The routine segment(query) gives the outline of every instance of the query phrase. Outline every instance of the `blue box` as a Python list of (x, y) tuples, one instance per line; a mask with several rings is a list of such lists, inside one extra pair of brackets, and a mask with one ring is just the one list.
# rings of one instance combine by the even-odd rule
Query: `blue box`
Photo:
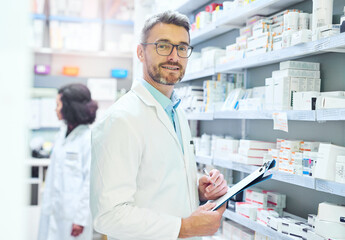
[(128, 75), (128, 70), (124, 69), (112, 69), (111, 72), (111, 77), (116, 78), (126, 78)]

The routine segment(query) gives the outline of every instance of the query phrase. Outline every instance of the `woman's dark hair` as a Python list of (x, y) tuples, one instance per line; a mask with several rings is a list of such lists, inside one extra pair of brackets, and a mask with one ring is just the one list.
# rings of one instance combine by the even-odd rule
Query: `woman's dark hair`
[(66, 121), (67, 125), (72, 126), (77, 126), (81, 124), (89, 124), (93, 123), (96, 117), (96, 112), (98, 108), (97, 102), (93, 101), (91, 98), (91, 94), (89, 90), (85, 85), (81, 84), (70, 84), (60, 88), (58, 92), (61, 96), (61, 100), (63, 105), (61, 111), (63, 119)]

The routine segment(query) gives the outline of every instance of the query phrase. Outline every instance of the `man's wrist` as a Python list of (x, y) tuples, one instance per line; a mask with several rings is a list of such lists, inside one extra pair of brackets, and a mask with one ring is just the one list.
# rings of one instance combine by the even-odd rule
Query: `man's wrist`
[(192, 224), (190, 222), (190, 218), (182, 218), (181, 221), (181, 225), (180, 232), (178, 237), (181, 238), (186, 238), (193, 237), (193, 236), (190, 231), (192, 228)]

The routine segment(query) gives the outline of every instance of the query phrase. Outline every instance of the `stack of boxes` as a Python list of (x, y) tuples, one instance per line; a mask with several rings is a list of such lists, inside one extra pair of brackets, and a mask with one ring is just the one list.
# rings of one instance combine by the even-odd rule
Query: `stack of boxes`
[(302, 43), (308, 42), (312, 40), (312, 34), (310, 22), (311, 14), (303, 12), (294, 8), (289, 10), (285, 10), (269, 17), (255, 16), (247, 20), (246, 26), (240, 29), (240, 36), (236, 38), (236, 43), (230, 45), (226, 47), (226, 57), (221, 59), (221, 63), (225, 63), (232, 60), (243, 59), (241, 58), (256, 56), (256, 55), (288, 47)]
[(325, 238), (330, 239), (344, 239), (345, 233), (345, 206), (337, 205), (330, 203), (324, 202), (319, 204), (318, 210), (318, 214), (316, 218), (314, 223), (315, 233)]
[(239, 156), (240, 154), (239, 160), (241, 163), (253, 165), (262, 165), (264, 156), (268, 151), (268, 149), (274, 148), (276, 143), (257, 141), (249, 140), (245, 140), (241, 139), (243, 140), (240, 140), (239, 152)]
[(187, 87), (175, 88), (175, 91), (180, 98), (181, 98), (181, 102), (180, 107), (187, 113), (197, 112), (201, 112), (203, 107), (203, 87), (199, 86), (185, 86)]
[(242, 225), (239, 224), (232, 221), (226, 220), (224, 220), (222, 225), (223, 231), (223, 236), (225, 239), (240, 240), (254, 240), (255, 233), (254, 231), (247, 228)]
[(320, 87), (321, 83), (320, 76), (320, 65), (321, 64), (317, 63), (294, 61), (280, 62), (280, 70), (272, 72), (272, 78), (267, 78), (265, 82), (266, 88), (265, 100), (265, 104), (266, 110), (291, 110), (293, 105), (293, 93), (297, 92), (301, 92), (312, 91), (320, 92)]
[(268, 220), (269, 217), (273, 217), (277, 218), (283, 215), (283, 210), (286, 206), (286, 195), (281, 193), (252, 188), (245, 190), (245, 202), (235, 202), (235, 208), (228, 207), (229, 211), (234, 211), (239, 214), (251, 220), (256, 221), (261, 224), (267, 226)]

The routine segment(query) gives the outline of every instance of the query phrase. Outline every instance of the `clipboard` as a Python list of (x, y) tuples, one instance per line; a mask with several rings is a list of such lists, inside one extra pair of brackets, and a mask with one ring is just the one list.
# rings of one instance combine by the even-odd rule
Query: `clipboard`
[(225, 203), (233, 196), (256, 184), (266, 180), (272, 178), (272, 175), (269, 170), (273, 168), (276, 164), (275, 160), (272, 160), (267, 162), (260, 167), (255, 171), (230, 188), (228, 188), (228, 190), (226, 194), (225, 194), (221, 197), (215, 200), (211, 200), (207, 201), (212, 203), (215, 202), (216, 206), (210, 211), (214, 211), (216, 210)]

